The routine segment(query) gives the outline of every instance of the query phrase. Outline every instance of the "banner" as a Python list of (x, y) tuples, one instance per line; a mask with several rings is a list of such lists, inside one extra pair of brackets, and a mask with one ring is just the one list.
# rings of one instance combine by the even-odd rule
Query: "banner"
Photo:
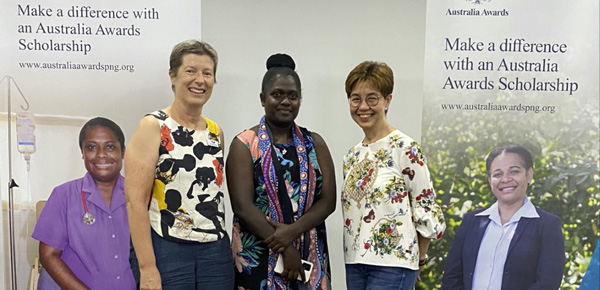
[[(171, 101), (169, 87), (164, 85), (168, 78), (168, 56), (173, 46), (182, 40), (200, 37), (200, 1), (99, 1), (27, 1), (2, 0), (0, 42), (0, 76), (12, 76), (31, 105), (33, 113), (85, 116), (110, 115), (116, 105), (156, 103), (155, 108), (163, 106)], [(119, 116), (115, 119), (136, 123), (141, 116)], [(6, 84), (2, 82), (3, 98), (6, 91)], [(6, 106), (4, 101), (0, 108), (4, 111)]]
[(599, 155), (599, 76), (598, 39), (599, 5), (597, 0), (576, 1), (452, 0), (452, 1), (427, 1), (427, 16), (424, 82), (423, 143), (436, 189), (445, 210), (448, 228), (441, 241), (432, 243), (431, 256), (437, 257), (426, 275), (420, 275), (429, 288), (440, 286), (446, 256), (451, 246), (454, 234), (466, 212), (491, 205), (496, 200), (489, 187), (485, 170), (485, 158), (493, 148), (514, 143), (522, 144), (532, 151), (534, 158), (534, 180), (527, 190), (533, 204), (560, 217), (563, 223), (567, 261), (561, 288), (576, 290), (587, 267), (599, 235), (598, 223), (600, 194), (598, 165)]
[[(0, 218), (4, 225), (0, 230), (4, 255), (0, 262), (0, 272), (7, 274), (0, 277), (0, 289), (11, 289), (11, 265), (9, 257), (17, 261), (15, 284), (19, 290), (26, 288), (33, 259), (38, 255), (37, 242), (30, 238), (36, 216), (29, 206), (39, 200), (45, 200), (54, 186), (71, 179), (81, 177), (85, 171), (76, 139), (82, 124), (90, 117), (101, 116), (112, 119), (121, 126), (126, 136), (130, 136), (143, 114), (168, 105), (173, 99), (168, 77), (169, 55), (173, 46), (183, 40), (201, 38), (201, 1), (93, 1), (89, 0), (31, 1), (0, 0), (2, 5), (0, 12), (0, 110), (0, 131), (3, 141), (0, 145), (0, 182), (8, 185), (8, 172), (12, 169), (13, 179), (20, 185), (14, 189), (16, 256), (10, 255), (8, 218)], [(37, 151), (31, 158), (31, 171), (25, 167), (22, 156), (17, 151), (14, 123), (12, 129), (12, 168), (8, 168), (6, 112), (18, 113), (24, 110), (35, 114)], [(0, 196), (7, 210), (8, 190), (2, 185)], [(7, 106), (12, 101), (10, 111)]]

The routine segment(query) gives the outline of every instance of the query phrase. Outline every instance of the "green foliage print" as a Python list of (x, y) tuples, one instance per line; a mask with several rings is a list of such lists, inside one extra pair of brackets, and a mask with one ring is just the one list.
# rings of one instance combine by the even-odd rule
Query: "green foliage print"
[[(417, 289), (439, 289), (445, 265), (445, 258), (450, 249), (456, 231), (466, 212), (490, 205), (496, 201), (488, 185), (485, 169), (485, 157), (494, 148), (512, 143), (518, 143), (527, 147), (534, 156), (534, 181), (528, 189), (528, 196), (535, 205), (562, 218), (565, 241), (565, 254), (567, 259), (561, 289), (577, 289), (586, 270), (599, 236), (600, 196), (599, 153), (599, 114), (598, 105), (582, 104), (576, 99), (567, 100), (555, 114), (541, 113), (471, 111), (441, 111), (439, 104), (447, 101), (437, 99), (425, 104), (422, 144), (428, 159), (428, 165), (446, 220), (447, 228), (441, 240), (432, 242), (429, 252), (431, 259), (421, 274), (422, 283), (417, 284)], [(497, 103), (520, 102), (517, 96), (498, 95), (492, 102)], [(488, 96), (464, 96), (476, 103), (485, 103)]]

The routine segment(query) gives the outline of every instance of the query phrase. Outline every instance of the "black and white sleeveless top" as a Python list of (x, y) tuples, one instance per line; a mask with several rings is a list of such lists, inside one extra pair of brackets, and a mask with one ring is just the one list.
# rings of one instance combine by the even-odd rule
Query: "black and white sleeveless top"
[(219, 135), (219, 127), (215, 122), (205, 118), (208, 127), (203, 130), (191, 130), (184, 127), (171, 118), (164, 112), (159, 110), (149, 114), (155, 117), (159, 122), (161, 137), (161, 142), (159, 148), (159, 157), (155, 171), (155, 178), (149, 208), (150, 223), (153, 230), (162, 237), (171, 240), (181, 242), (212, 242), (224, 237), (227, 233), (224, 229), (224, 188), (223, 155)]

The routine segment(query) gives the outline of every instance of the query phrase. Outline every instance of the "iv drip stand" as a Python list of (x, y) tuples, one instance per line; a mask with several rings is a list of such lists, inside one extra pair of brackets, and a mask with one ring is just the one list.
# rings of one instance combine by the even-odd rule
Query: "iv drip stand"
[(7, 88), (8, 96), (7, 94), (8, 104), (7, 113), (8, 127), (8, 160), (9, 182), (8, 187), (9, 219), (9, 229), (10, 251), (10, 256), (11, 290), (17, 290), (16, 269), (15, 239), (14, 234), (14, 202), (13, 188), (18, 186), (12, 177), (12, 132), (11, 121), (12, 117), (11, 108), (11, 80), (15, 85), (15, 86), (21, 95), (26, 104), (26, 108), (22, 106), (20, 107), (26, 111), (29, 109), (29, 103), (12, 77), (6, 75), (0, 82), (7, 80)]

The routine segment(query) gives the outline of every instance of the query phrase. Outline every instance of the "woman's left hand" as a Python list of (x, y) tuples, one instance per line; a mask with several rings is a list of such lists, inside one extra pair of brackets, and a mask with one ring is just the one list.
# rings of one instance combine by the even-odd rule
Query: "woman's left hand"
[(297, 249), (292, 246), (285, 249), (282, 254), (283, 262), (284, 269), (281, 275), (285, 283), (285, 280), (293, 281), (297, 279), (302, 281), (306, 281), (306, 278), (303, 267), (300, 253)]
[(276, 222), (271, 220), (272, 219), (266, 218), (267, 222), (275, 228), (275, 232), (265, 239), (264, 241), (273, 252), (279, 253), (283, 253), (286, 248), (291, 245), (293, 240), (297, 238), (298, 234), (294, 230), (294, 228), (290, 225)]

